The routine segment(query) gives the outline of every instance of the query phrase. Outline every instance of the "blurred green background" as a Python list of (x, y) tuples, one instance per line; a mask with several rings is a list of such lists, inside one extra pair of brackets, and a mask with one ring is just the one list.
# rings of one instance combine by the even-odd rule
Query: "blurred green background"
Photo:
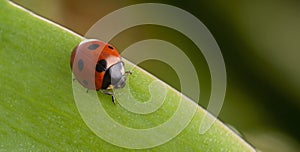
[[(157, 0), (88, 0), (84, 1), (74, 0), (15, 0), (13, 1), (36, 13), (68, 28), (82, 35), (99, 19), (109, 13), (122, 7), (138, 3), (153, 2), (169, 4), (184, 9), (197, 17), (206, 25), (217, 41), (222, 51), (226, 66), (228, 79), (227, 92), (225, 102), (219, 117), (222, 121), (240, 131), (243, 137), (258, 149), (265, 151), (298, 151), (300, 147), (300, 67), (300, 1), (294, 0), (281, 1), (277, 0), (230, 1), (190, 1), (168, 0), (161, 1)], [(210, 76), (205, 59), (194, 44), (187, 38), (178, 32), (168, 28), (154, 25), (144, 25), (128, 29), (121, 33), (110, 42), (121, 51), (133, 43), (145, 39), (155, 38), (168, 41), (178, 46), (188, 55), (195, 66), (200, 77), (201, 89), (200, 105), (206, 107), (210, 92)], [(144, 68), (176, 88), (180, 90), (180, 84), (174, 70), (165, 63), (150, 60), (139, 64)]]

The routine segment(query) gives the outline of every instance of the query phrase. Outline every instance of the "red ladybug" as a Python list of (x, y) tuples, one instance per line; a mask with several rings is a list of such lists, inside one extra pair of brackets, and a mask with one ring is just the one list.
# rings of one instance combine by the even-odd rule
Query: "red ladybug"
[(114, 98), (112, 90), (115, 89), (124, 87), (126, 83), (126, 74), (131, 72), (125, 72), (124, 67), (124, 62), (122, 62), (121, 56), (115, 48), (111, 45), (95, 39), (88, 39), (83, 41), (77, 46), (73, 50), (71, 54), (70, 64), (71, 68), (76, 80), (83, 86), (89, 90), (94, 90), (98, 91), (100, 90), (104, 93), (112, 96), (112, 100), (114, 103)]

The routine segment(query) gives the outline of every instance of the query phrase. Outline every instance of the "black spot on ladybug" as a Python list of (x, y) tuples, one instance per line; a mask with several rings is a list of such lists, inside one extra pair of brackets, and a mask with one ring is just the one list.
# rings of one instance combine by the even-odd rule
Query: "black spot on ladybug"
[(85, 86), (89, 85), (88, 84), (88, 81), (86, 80), (84, 80), (82, 81)]
[(84, 67), (84, 63), (82, 59), (81, 58), (78, 62), (78, 67), (79, 71), (82, 71)]
[(89, 46), (88, 47), (89, 50), (94, 50), (98, 48), (99, 46), (99, 44), (92, 44)]
[(108, 49), (109, 48), (113, 50), (114, 48), (112, 46), (108, 45)]
[(101, 72), (105, 71), (107, 67), (107, 63), (106, 60), (99, 60), (96, 65), (96, 70), (97, 72)]

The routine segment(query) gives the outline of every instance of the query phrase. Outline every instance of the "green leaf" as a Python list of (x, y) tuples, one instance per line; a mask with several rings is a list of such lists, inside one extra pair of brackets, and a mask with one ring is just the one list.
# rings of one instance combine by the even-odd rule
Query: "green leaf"
[[(72, 76), (69, 61), (71, 51), (83, 38), (66, 29), (33, 14), (4, 0), (0, 0), (0, 73), (0, 142), (0, 150), (9, 151), (51, 151), (73, 151), (77, 150), (92, 151), (103, 151), (130, 150), (115, 145), (97, 136), (100, 131), (91, 131), (92, 124), (86, 124), (87, 120), (83, 121), (82, 116), (84, 117), (82, 109), (77, 109), (77, 106), (85, 103), (74, 101), (72, 89), (72, 83), (76, 86), (77, 82), (72, 82)], [(158, 92), (159, 87), (165, 87), (167, 91), (165, 101), (161, 108), (154, 112), (146, 115), (135, 114), (128, 111), (119, 104), (115, 105), (111, 103), (111, 97), (98, 93), (101, 105), (103, 106), (107, 114), (115, 121), (124, 126), (139, 129), (145, 129), (157, 126), (168, 120), (178, 108), (179, 104), (186, 105), (187, 109), (180, 113), (183, 118), (189, 114), (191, 109), (196, 109), (196, 113), (186, 128), (178, 135), (171, 140), (163, 144), (149, 149), (155, 151), (254, 151), (254, 149), (235, 133), (218, 120), (213, 125), (205, 134), (199, 134), (199, 126), (206, 112), (206, 111), (187, 98), (183, 97), (181, 103), (179, 93), (160, 81), (156, 81), (157, 94), (164, 92)], [(136, 66), (133, 70), (133, 75), (129, 76), (128, 84), (131, 88), (133, 96), (146, 102), (150, 97), (150, 93), (146, 86), (149, 86), (152, 81), (158, 79)], [(128, 140), (133, 140), (141, 136), (130, 137), (125, 133), (116, 134), (112, 126), (110, 137), (114, 140), (124, 139), (124, 144)], [(140, 142), (145, 143), (157, 140), (152, 136)], [(97, 113), (97, 106), (95, 113), (87, 112), (86, 116), (93, 118)], [(126, 61), (126, 68), (130, 69), (133, 65)], [(162, 133), (169, 133), (176, 129), (175, 125), (174, 128)], [(87, 102), (86, 106), (94, 105)], [(105, 120), (100, 117), (100, 123)]]

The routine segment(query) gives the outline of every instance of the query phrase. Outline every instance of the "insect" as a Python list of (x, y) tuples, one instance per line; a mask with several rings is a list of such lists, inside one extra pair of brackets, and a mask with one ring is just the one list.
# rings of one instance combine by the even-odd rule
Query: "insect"
[(74, 80), (77, 80), (81, 85), (89, 90), (94, 90), (99, 91), (100, 89), (102, 93), (112, 96), (112, 102), (115, 103), (114, 95), (113, 93), (113, 89), (123, 88), (126, 83), (126, 76), (129, 72), (130, 75), (132, 73), (128, 71), (125, 72), (124, 67), (124, 63), (119, 53), (115, 48), (115, 47), (110, 44), (105, 43), (99, 40), (93, 39), (86, 39), (76, 46), (73, 50), (71, 54), (70, 63), (71, 69), (74, 75)]

